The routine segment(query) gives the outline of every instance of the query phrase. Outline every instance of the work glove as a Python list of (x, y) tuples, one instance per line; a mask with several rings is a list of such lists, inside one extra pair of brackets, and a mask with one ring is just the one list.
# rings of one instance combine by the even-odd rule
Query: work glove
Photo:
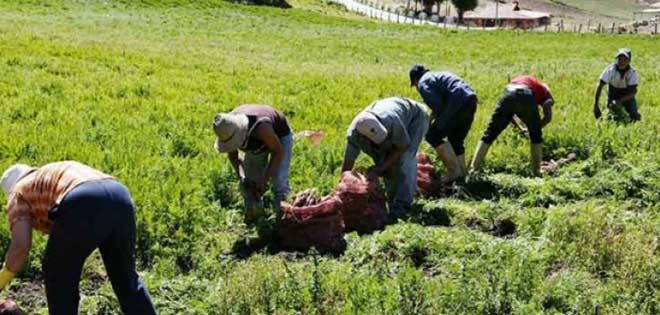
[(11, 281), (14, 277), (15, 273), (9, 270), (5, 264), (1, 270), (0, 271), (0, 291), (2, 291)]

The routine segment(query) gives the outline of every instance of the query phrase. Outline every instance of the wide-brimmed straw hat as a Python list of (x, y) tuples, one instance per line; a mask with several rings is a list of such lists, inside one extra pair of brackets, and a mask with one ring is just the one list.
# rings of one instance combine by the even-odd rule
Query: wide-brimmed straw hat
[(247, 136), (249, 120), (247, 115), (242, 114), (220, 113), (215, 116), (214, 123), (214, 130), (216, 135), (215, 148), (218, 152), (227, 153), (235, 151), (240, 148), (245, 141)]

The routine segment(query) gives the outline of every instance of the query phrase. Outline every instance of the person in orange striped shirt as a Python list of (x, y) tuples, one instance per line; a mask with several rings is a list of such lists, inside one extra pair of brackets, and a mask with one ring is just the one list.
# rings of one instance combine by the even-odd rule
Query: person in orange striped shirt
[(53, 163), (37, 168), (18, 163), (5, 171), (0, 181), (3, 190), (8, 196), (7, 212), (11, 234), (11, 242), (4, 265), (0, 273), (0, 290), (4, 289), (23, 265), (30, 251), (33, 229), (49, 234), (43, 262), (43, 267), (48, 305), (50, 315), (72, 315), (78, 313), (80, 275), (85, 260), (96, 248), (100, 250), (107, 272), (124, 314), (157, 314), (146, 288), (139, 278), (135, 268), (135, 251), (136, 231), (134, 206), (128, 189), (111, 176), (78, 162), (66, 161)]

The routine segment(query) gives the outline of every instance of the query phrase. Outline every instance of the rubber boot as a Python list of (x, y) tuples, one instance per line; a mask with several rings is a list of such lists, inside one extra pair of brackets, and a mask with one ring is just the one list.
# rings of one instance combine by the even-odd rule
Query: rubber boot
[(468, 175), (466, 162), (465, 160), (465, 156), (463, 153), (462, 155), (458, 155), (457, 157), (459, 164), (461, 175), (459, 176), (464, 177), (465, 177)]
[(541, 164), (543, 152), (543, 145), (542, 143), (534, 144), (532, 142), (531, 147), (531, 165), (534, 176), (541, 176)]
[(443, 184), (447, 184), (453, 182), (461, 176), (461, 170), (458, 159), (452, 147), (449, 143), (445, 143), (435, 148), (438, 155), (443, 162), (446, 169), (446, 173), (441, 180)]
[(470, 174), (476, 173), (480, 171), (482, 163), (484, 159), (488, 152), (490, 145), (482, 141), (481, 140), (478, 144), (476, 151), (471, 162), (470, 169)]

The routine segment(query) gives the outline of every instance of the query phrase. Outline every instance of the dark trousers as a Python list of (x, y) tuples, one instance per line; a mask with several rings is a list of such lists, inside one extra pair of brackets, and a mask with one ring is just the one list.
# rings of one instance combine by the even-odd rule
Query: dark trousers
[(529, 89), (517, 89), (515, 90), (507, 90), (499, 101), (486, 130), (483, 135), (481, 140), (488, 144), (492, 144), (500, 134), (512, 121), (514, 115), (518, 116), (525, 124), (528, 130), (531, 142), (535, 144), (543, 143), (540, 113), (534, 97)]
[(445, 137), (448, 140), (457, 156), (465, 154), (464, 142), (472, 125), (477, 107), (477, 96), (473, 96), (467, 98), (459, 110), (455, 112), (453, 116), (449, 118), (444, 126), (440, 126), (438, 123), (439, 119), (435, 115), (438, 113), (433, 113), (432, 119), (426, 137), (426, 141), (434, 148), (435, 148), (445, 143)]
[(122, 312), (127, 315), (152, 315), (156, 313), (145, 285), (139, 280), (135, 265), (136, 228), (134, 207), (129, 193), (125, 186), (112, 179), (85, 182), (69, 192), (51, 215), (54, 223), (48, 240), (43, 263), (49, 315), (73, 315), (78, 313), (80, 276), (84, 262), (94, 249), (99, 248), (110, 281), (121, 306)]
[[(616, 120), (622, 120), (623, 118), (620, 108), (621, 107), (625, 110), (633, 121), (637, 121), (641, 120), (641, 116), (638, 110), (638, 106), (635, 98), (622, 104), (622, 106), (616, 106), (614, 108), (610, 107), (609, 110), (609, 118)], [(611, 97), (608, 97), (608, 104), (611, 103), (612, 99)]]

